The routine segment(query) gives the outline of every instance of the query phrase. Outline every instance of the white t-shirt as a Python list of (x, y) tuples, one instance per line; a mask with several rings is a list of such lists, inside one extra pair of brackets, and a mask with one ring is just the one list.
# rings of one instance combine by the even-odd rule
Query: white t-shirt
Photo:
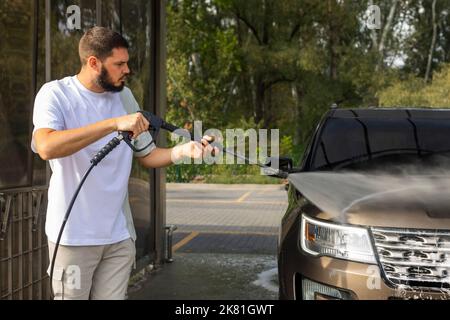
[[(91, 171), (75, 202), (61, 239), (61, 245), (78, 246), (103, 245), (116, 243), (131, 238), (135, 239), (134, 227), (130, 216), (128, 198), (128, 183), (132, 165), (133, 151), (123, 142)], [(57, 130), (65, 130), (83, 127), (106, 119), (123, 116), (138, 108), (137, 103), (127, 87), (122, 94), (112, 92), (98, 93), (93, 92), (84, 87), (75, 75), (45, 84), (38, 93), (35, 100), (33, 121), (34, 125), (34, 132), (39, 129), (46, 128)], [(70, 156), (49, 161), (52, 173), (48, 193), (48, 203), (46, 223), (46, 233), (49, 241), (56, 242), (63, 219), (72, 197), (85, 173), (91, 165), (90, 160), (118, 133), (112, 133)], [(138, 137), (139, 145), (146, 145), (151, 139), (149, 132)], [(153, 145), (136, 156), (144, 156), (148, 154), (156, 147)], [(132, 101), (133, 106), (125, 105), (127, 100)], [(33, 140), (32, 149), (36, 152)], [(124, 100), (123, 96), (129, 97)]]

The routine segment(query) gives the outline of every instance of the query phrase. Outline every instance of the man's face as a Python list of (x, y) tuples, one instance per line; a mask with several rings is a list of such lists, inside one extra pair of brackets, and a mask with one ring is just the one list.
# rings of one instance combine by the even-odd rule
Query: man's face
[(129, 57), (128, 50), (124, 48), (114, 48), (112, 56), (108, 57), (102, 64), (101, 68), (101, 72), (97, 79), (97, 84), (101, 87), (106, 91), (114, 92), (118, 92), (122, 91), (125, 85), (125, 81), (127, 77), (130, 73), (128, 66)]

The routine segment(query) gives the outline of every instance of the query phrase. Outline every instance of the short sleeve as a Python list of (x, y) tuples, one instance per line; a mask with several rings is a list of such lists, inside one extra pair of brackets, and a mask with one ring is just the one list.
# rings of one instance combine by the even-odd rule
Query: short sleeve
[(155, 142), (152, 137), (150, 133), (147, 131), (137, 137), (134, 142), (135, 147), (139, 150), (145, 148), (145, 149), (139, 152), (134, 152), (134, 156), (137, 157), (144, 157), (151, 153), (156, 147)]
[[(134, 146), (139, 150), (144, 148), (145, 149), (138, 152), (134, 152), (134, 157), (144, 157), (151, 153), (155, 148), (156, 150), (156, 145), (154, 140), (150, 133), (147, 131), (137, 137), (134, 141)], [(121, 99), (124, 108), (128, 115), (137, 112), (141, 110), (137, 102), (129, 88), (125, 87), (121, 94)]]
[(51, 129), (59, 131), (65, 129), (65, 125), (64, 118), (60, 109), (60, 104), (50, 84), (45, 84), (40, 90), (36, 96), (34, 105), (33, 116), (33, 123), (34, 127), (33, 132), (33, 137), (31, 145), (33, 152), (37, 153), (34, 142), (34, 134), (37, 130), (46, 128), (47, 129)]

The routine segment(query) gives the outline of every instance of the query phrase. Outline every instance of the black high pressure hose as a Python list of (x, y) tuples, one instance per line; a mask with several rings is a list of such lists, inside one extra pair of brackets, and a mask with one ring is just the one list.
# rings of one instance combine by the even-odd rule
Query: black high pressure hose
[(72, 198), (64, 217), (62, 225), (59, 232), (57, 240), (55, 244), (53, 255), (50, 268), (50, 284), (51, 294), (54, 298), (53, 283), (53, 276), (56, 258), (61, 238), (67, 222), (76, 199), (84, 183), (94, 167), (98, 165), (102, 160), (118, 146), (121, 142), (125, 138), (123, 132), (117, 137), (113, 138), (91, 161), (91, 165), (83, 177), (76, 190)]
[(127, 132), (120, 132), (118, 136), (114, 138), (103, 148), (97, 153), (91, 161), (91, 165), (83, 177), (78, 186), (72, 198), (64, 217), (55, 245), (51, 263), (50, 268), (50, 283), (51, 294), (54, 298), (53, 283), (52, 284), (56, 258), (62, 235), (74, 204), (79, 193), (87, 178), (91, 172), (94, 167), (96, 166), (124, 140), (129, 144), (135, 152), (139, 152), (144, 150), (154, 143), (154, 139), (146, 146), (140, 149), (137, 149), (130, 144), (131, 138), (131, 133)]

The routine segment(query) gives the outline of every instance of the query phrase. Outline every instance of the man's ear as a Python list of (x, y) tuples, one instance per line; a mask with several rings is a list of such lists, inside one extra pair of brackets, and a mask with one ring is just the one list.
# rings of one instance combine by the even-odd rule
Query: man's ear
[(98, 73), (100, 73), (101, 69), (101, 61), (97, 58), (94, 56), (89, 56), (87, 60), (87, 64), (89, 68), (97, 72)]

